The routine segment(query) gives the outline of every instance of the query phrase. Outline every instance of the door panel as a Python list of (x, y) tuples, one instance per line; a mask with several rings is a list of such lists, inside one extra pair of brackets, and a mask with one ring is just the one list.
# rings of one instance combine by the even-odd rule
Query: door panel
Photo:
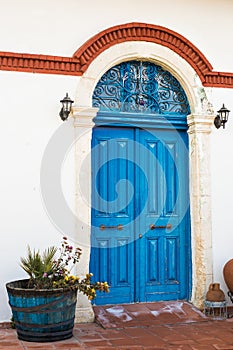
[(134, 231), (132, 222), (134, 218), (134, 200), (133, 195), (135, 174), (133, 158), (134, 154), (133, 149), (134, 129), (104, 128), (96, 128), (93, 133), (92, 146), (92, 168), (93, 172), (92, 197), (92, 235), (91, 264), (90, 269), (97, 280), (106, 280), (111, 286), (111, 293), (107, 294), (99, 294), (98, 299), (98, 303), (128, 303), (134, 301), (134, 245), (130, 243), (134, 241)]
[[(148, 182), (149, 192), (147, 201), (147, 205), (140, 215), (140, 232), (142, 232), (142, 238), (138, 240), (140, 258), (140, 266), (137, 267), (139, 271), (140, 279), (139, 289), (138, 293), (140, 301), (170, 300), (187, 298), (188, 294), (188, 255), (187, 253), (189, 230), (185, 208), (188, 210), (188, 187), (187, 158), (186, 147), (181, 137), (177, 132), (160, 130), (148, 132), (140, 129), (140, 144), (150, 151), (145, 158), (145, 151), (141, 147), (140, 162), (145, 163), (143, 168), (148, 169)], [(184, 210), (180, 210), (183, 206)]]
[(188, 190), (188, 172), (187, 137), (186, 132), (181, 132), (166, 130), (152, 130), (148, 131), (136, 128), (104, 128), (100, 127), (93, 130), (92, 153), (93, 185), (92, 190), (92, 244), (90, 270), (94, 273), (96, 280), (107, 280), (111, 286), (110, 294), (100, 294), (96, 300), (97, 304), (107, 304), (165, 300), (188, 299), (189, 253), (189, 213)]

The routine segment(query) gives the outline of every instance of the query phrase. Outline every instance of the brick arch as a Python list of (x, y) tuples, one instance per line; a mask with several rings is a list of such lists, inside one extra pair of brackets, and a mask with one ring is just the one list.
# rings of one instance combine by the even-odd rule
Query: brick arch
[(50, 56), (51, 55), (6, 52), (0, 52), (0, 70), (49, 74), (55, 74), (75, 76), (82, 76), (92, 61), (102, 52), (113, 45), (127, 41), (142, 41), (153, 42), (168, 47), (187, 61), (197, 73), (202, 82), (203, 86), (208, 87), (233, 88), (233, 72), (221, 72), (213, 71), (213, 67), (199, 49), (183, 36), (165, 27), (150, 24), (138, 23), (134, 22), (115, 26), (107, 29), (95, 35), (86, 42), (76, 51), (72, 57)]
[(130, 23), (128, 24), (118, 25), (107, 29), (95, 35), (86, 42), (74, 53), (73, 58), (78, 59), (81, 65), (81, 69), (84, 73), (92, 61), (102, 52), (113, 45), (127, 41), (144, 41), (151, 42), (165, 46), (175, 52), (187, 61), (191, 65), (198, 75), (204, 84), (206, 75), (214, 69), (209, 62), (199, 49), (192, 44), (191, 42), (181, 35), (171, 30), (164, 27), (150, 24), (138, 23)]

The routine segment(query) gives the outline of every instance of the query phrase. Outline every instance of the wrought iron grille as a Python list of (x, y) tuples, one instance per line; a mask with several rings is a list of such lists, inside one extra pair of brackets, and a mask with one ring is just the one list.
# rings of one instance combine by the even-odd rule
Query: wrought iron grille
[(138, 61), (128, 61), (115, 66), (107, 71), (100, 79), (95, 88), (93, 96), (93, 106), (98, 108), (103, 111), (113, 111), (137, 113), (170, 114), (184, 114), (186, 115), (190, 113), (189, 104), (185, 92), (178, 81), (170, 72), (166, 71), (160, 66), (150, 62)]

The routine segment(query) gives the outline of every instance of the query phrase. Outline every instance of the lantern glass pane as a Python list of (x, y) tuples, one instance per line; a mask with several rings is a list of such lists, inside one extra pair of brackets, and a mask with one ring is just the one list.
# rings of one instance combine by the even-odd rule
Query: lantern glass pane
[(227, 112), (223, 111), (221, 113), (221, 118), (222, 120), (226, 120), (226, 113)]
[(68, 111), (69, 106), (69, 102), (65, 101), (64, 106), (64, 110), (67, 111)]

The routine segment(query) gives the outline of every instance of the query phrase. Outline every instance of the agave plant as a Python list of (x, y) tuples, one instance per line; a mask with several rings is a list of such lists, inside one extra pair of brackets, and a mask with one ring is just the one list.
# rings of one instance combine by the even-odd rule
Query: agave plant
[(20, 265), (29, 276), (30, 278), (29, 282), (29, 286), (39, 288), (45, 285), (45, 277), (51, 276), (55, 272), (57, 263), (55, 257), (57, 252), (57, 248), (53, 246), (48, 248), (41, 254), (39, 250), (35, 251), (36, 250), (31, 250), (30, 246), (28, 246), (27, 253), (27, 258), (21, 258), (21, 263)]
[(70, 271), (79, 260), (82, 253), (81, 248), (75, 248), (68, 244), (66, 236), (64, 237), (60, 248), (53, 246), (48, 248), (41, 253), (39, 250), (31, 250), (30, 246), (28, 246), (27, 254), (27, 258), (21, 258), (21, 266), (25, 272), (29, 275), (28, 288), (41, 289), (63, 288), (68, 289), (77, 290), (88, 296), (90, 300), (94, 299), (96, 296), (96, 291), (107, 292), (110, 290), (107, 282), (96, 282), (92, 283), (91, 280), (92, 274), (88, 272), (83, 280), (77, 276), (71, 275)]

